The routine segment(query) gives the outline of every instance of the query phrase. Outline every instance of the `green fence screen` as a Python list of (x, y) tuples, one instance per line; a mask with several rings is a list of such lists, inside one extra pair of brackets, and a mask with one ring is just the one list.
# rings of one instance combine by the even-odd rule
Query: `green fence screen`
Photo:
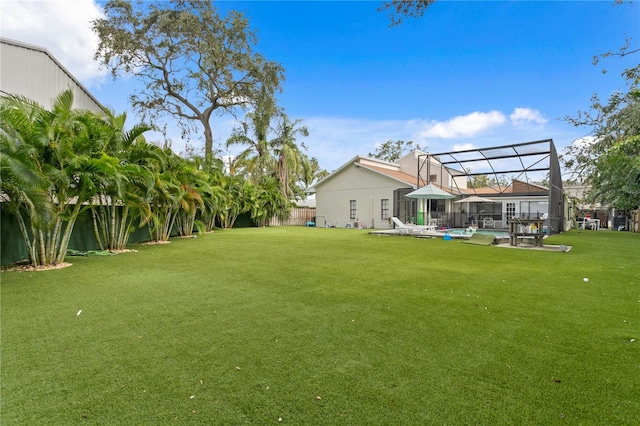
[[(0, 206), (0, 266), (7, 266), (28, 260), (28, 254), (16, 220), (13, 216), (7, 213)], [(99, 249), (94, 233), (92, 220), (88, 209), (78, 217), (71, 236), (68, 248), (72, 250), (83, 251), (95, 250)], [(144, 226), (135, 230), (129, 237), (129, 244), (145, 242), (151, 240), (147, 226)], [(239, 216), (234, 224), (234, 228), (252, 227), (256, 226), (248, 213)], [(174, 231), (171, 236), (175, 236), (178, 234)]]

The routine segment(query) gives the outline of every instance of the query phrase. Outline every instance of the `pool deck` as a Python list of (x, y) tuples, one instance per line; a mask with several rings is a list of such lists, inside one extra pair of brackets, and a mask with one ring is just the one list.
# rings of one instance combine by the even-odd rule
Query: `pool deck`
[[(417, 228), (401, 228), (382, 230), (373, 230), (368, 233), (374, 235), (397, 236), (410, 236), (418, 238), (442, 238), (448, 230), (429, 230), (421, 229)], [(523, 243), (515, 246), (509, 244), (509, 235), (505, 236), (496, 236), (494, 246), (501, 247), (521, 249), (566, 252), (570, 251), (572, 247), (564, 245), (545, 245), (538, 247), (532, 244), (526, 243), (527, 237), (522, 237)], [(473, 234), (464, 234), (448, 233), (453, 239), (470, 239)], [(499, 230), (502, 234), (507, 231)]]
[[(469, 239), (474, 233), (460, 233), (465, 229), (450, 229), (442, 230), (444, 229), (433, 230), (417, 226), (415, 227), (400, 228), (380, 230), (373, 230), (368, 233), (375, 235), (390, 235), (413, 236), (419, 238), (425, 238), (444, 237), (445, 233), (456, 239)], [(495, 231), (501, 235), (496, 235), (496, 239), (500, 240), (500, 242), (505, 239), (508, 243), (508, 235), (502, 235), (508, 232), (505, 230), (497, 230)], [(484, 233), (488, 233), (491, 231), (485, 230), (480, 230)]]
[[(382, 230), (374, 230), (369, 232), (369, 234), (376, 235), (387, 235), (391, 236), (395, 235), (404, 236), (412, 236), (418, 238), (433, 238), (444, 237), (446, 231), (438, 230), (432, 230), (415, 227), (415, 228), (410, 227), (408, 228), (401, 228)], [(472, 234), (449, 234), (452, 238), (461, 239), (470, 239)]]

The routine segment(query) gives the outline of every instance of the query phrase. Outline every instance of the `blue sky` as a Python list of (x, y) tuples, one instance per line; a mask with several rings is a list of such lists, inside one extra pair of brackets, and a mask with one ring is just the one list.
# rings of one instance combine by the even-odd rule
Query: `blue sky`
[[(217, 3), (220, 10), (242, 9), (259, 35), (258, 51), (270, 60), (283, 64), (286, 78), (278, 98), (289, 117), (302, 119), (311, 132), (305, 143), (324, 169), (334, 170), (353, 157), (370, 153), (387, 140), (413, 140), (432, 153), (553, 138), (559, 150), (587, 134), (589, 129), (577, 129), (560, 119), (587, 108), (594, 92), (606, 98), (611, 92), (626, 87), (620, 72), (638, 62), (638, 58), (606, 59), (594, 67), (592, 56), (620, 48), (630, 36), (637, 48), (640, 41), (640, 7), (637, 3), (614, 6), (612, 1), (513, 1), (438, 1), (419, 19), (407, 19), (401, 26), (390, 28), (387, 13), (377, 11), (380, 1), (339, 2), (335, 1), (242, 2), (226, 1)], [(103, 103), (119, 112), (129, 109), (127, 99), (135, 81), (113, 81), (91, 61), (95, 41), (87, 23), (100, 13), (99, 5), (90, 0), (1, 2), (1, 35), (46, 47)], [(215, 117), (216, 143), (224, 143), (235, 123), (232, 116)], [(175, 151), (181, 151), (184, 146), (178, 131), (171, 132)], [(136, 119), (130, 114), (129, 124), (133, 125)]]

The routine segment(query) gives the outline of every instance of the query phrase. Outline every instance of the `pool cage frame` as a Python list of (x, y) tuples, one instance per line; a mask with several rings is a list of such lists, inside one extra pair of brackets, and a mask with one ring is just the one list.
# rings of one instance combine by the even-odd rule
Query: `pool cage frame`
[[(436, 182), (438, 186), (460, 196), (481, 195), (494, 197), (509, 196), (540, 195), (543, 191), (540, 185), (535, 183), (534, 178), (546, 172), (546, 178), (548, 182), (548, 215), (546, 222), (549, 234), (555, 234), (564, 231), (564, 197), (560, 165), (556, 149), (552, 139), (541, 140), (508, 145), (432, 154), (431, 153), (418, 154), (417, 188)], [(492, 176), (495, 184), (492, 188), (495, 192), (490, 193), (484, 192), (480, 193), (474, 188), (458, 184), (462, 178), (465, 182), (472, 176)], [(439, 179), (431, 180), (435, 175), (431, 173), (434, 167), (439, 170)], [(448, 185), (444, 186), (445, 171), (452, 179), (447, 178)], [(523, 217), (506, 217), (506, 220), (516, 220)]]

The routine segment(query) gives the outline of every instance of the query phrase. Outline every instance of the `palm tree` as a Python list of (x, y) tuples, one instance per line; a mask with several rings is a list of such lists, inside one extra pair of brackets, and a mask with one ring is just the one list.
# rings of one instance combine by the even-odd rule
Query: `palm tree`
[[(254, 219), (261, 223), (267, 223), (269, 218), (278, 215), (287, 215), (289, 200), (296, 193), (294, 187), (304, 169), (305, 156), (296, 143), (297, 136), (308, 136), (308, 129), (301, 125), (301, 120), (290, 120), (282, 110), (276, 107), (274, 97), (262, 96), (255, 105), (255, 110), (246, 116), (246, 120), (242, 122), (240, 128), (236, 129), (227, 142), (227, 147), (235, 144), (246, 145), (245, 149), (235, 158), (231, 168), (232, 172), (244, 174), (257, 187), (257, 192), (249, 197)], [(265, 194), (269, 190), (277, 191), (280, 195)], [(271, 126), (273, 120), (277, 120), (275, 128)]]
[(250, 181), (245, 179), (240, 175), (225, 175), (220, 182), (223, 190), (222, 204), (219, 210), (219, 217), (221, 225), (224, 229), (232, 228), (239, 215), (250, 210), (250, 202), (252, 194), (255, 192), (255, 185)]
[(222, 160), (216, 159), (212, 161), (202, 157), (193, 157), (192, 160), (195, 168), (203, 173), (206, 181), (206, 185), (201, 187), (201, 193), (203, 204), (198, 213), (199, 220), (204, 226), (205, 232), (211, 232), (215, 229), (217, 220), (223, 212), (225, 203), (226, 195), (223, 182), (224, 177)]
[(148, 224), (151, 241), (168, 241), (175, 221), (175, 214), (179, 207), (177, 195), (179, 188), (179, 184), (173, 175), (171, 162), (175, 154), (168, 148), (160, 148), (150, 144), (148, 148), (153, 151), (155, 155), (160, 161), (153, 161), (148, 162), (148, 169), (152, 176), (152, 185), (148, 186), (148, 191), (146, 197), (149, 203), (151, 211), (151, 219)]
[(286, 217), (292, 204), (280, 191), (280, 183), (274, 176), (265, 176), (255, 187), (248, 199), (251, 216), (252, 220), (259, 226), (266, 226), (272, 217)]
[[(296, 143), (296, 136), (308, 136), (309, 134), (307, 127), (301, 125), (302, 120), (298, 119), (291, 121), (286, 114), (282, 113), (279, 116), (279, 121), (276, 129), (277, 137), (270, 144), (277, 160), (276, 177), (280, 183), (281, 190), (284, 197), (288, 199), (292, 198), (294, 192), (292, 187), (303, 170), (303, 164), (305, 160), (305, 155), (301, 152), (300, 148)], [(306, 149), (303, 143), (299, 146)]]
[(293, 187), (294, 195), (298, 198), (303, 198), (306, 196), (304, 190), (311, 186), (315, 182), (329, 175), (329, 172), (320, 168), (317, 158), (308, 156), (303, 154), (302, 163), (302, 170), (298, 177), (298, 182), (291, 186)]
[[(14, 140), (21, 140), (23, 151), (28, 152), (32, 169), (47, 183), (41, 192), (47, 200), (40, 206), (47, 206), (46, 214), (38, 216), (32, 213), (35, 209), (9, 208), (16, 216), (33, 265), (55, 265), (63, 262), (74, 225), (85, 203), (90, 200), (99, 185), (103, 184), (113, 172), (118, 160), (102, 152), (102, 140), (92, 127), (96, 117), (93, 113), (72, 109), (73, 93), (68, 89), (54, 100), (51, 110), (47, 110), (38, 104), (23, 97), (10, 96), (3, 107), (3, 116), (10, 120), (6, 124), (7, 134), (14, 134)], [(26, 193), (20, 194), (10, 188), (17, 202), (28, 205)]]
[(0, 194), (3, 206), (16, 219), (28, 253), (33, 264), (37, 264), (37, 247), (34, 243), (31, 227), (50, 220), (51, 206), (47, 194), (48, 183), (37, 164), (37, 154), (33, 146), (33, 139), (38, 137), (33, 131), (30, 118), (30, 108), (26, 107), (30, 100), (13, 98), (3, 101), (0, 105)]
[(254, 111), (246, 115), (246, 119), (240, 123), (240, 128), (234, 130), (231, 136), (227, 141), (227, 147), (234, 145), (243, 145), (247, 147), (235, 158), (233, 167), (240, 166), (254, 183), (258, 181), (260, 177), (271, 172), (275, 161), (270, 151), (271, 144), (269, 138), (272, 132), (271, 123), (274, 116), (279, 113), (279, 109), (276, 107), (274, 98), (264, 92), (258, 98), (256, 102)]
[(146, 192), (146, 187), (150, 180), (150, 173), (140, 165), (131, 163), (130, 157), (136, 141), (144, 142), (143, 134), (152, 127), (142, 124), (138, 124), (128, 131), (123, 130), (126, 120), (126, 114), (115, 115), (109, 111), (105, 116), (96, 121), (94, 129), (102, 134), (101, 138), (104, 142), (104, 150), (110, 155), (118, 158), (119, 163), (115, 165), (112, 175), (106, 180), (104, 185), (100, 186), (92, 199), (91, 208), (96, 239), (100, 248), (104, 250), (121, 250), (126, 247), (131, 233), (135, 229), (133, 222), (139, 218), (142, 226), (150, 219), (150, 210), (148, 204), (143, 196)]
[(175, 176), (179, 184), (179, 201), (180, 207), (177, 213), (177, 220), (176, 222), (178, 235), (186, 237), (193, 235), (194, 225), (200, 232), (204, 230), (204, 225), (202, 221), (196, 219), (197, 213), (205, 208), (204, 195), (211, 192), (209, 186), (207, 173), (197, 168), (194, 163), (181, 158), (175, 171)]

